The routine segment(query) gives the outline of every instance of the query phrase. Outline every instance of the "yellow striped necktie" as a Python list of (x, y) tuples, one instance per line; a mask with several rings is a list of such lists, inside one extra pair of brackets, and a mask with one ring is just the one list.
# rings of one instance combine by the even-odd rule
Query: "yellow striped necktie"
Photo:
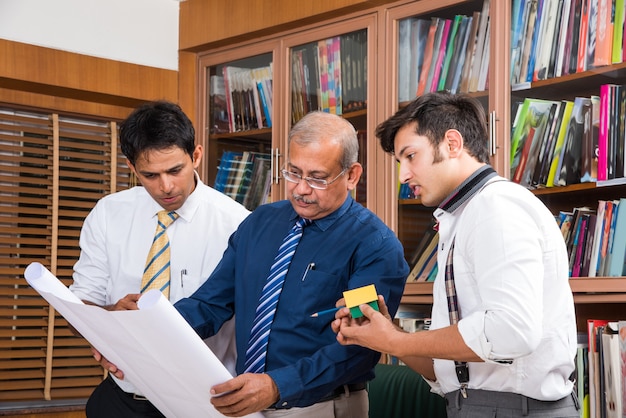
[(158, 213), (158, 222), (152, 244), (146, 262), (146, 264), (142, 278), (141, 293), (145, 292), (152, 289), (158, 289), (163, 293), (166, 298), (169, 298), (170, 282), (170, 249), (168, 237), (165, 230), (179, 217), (174, 210), (170, 212), (163, 210)]

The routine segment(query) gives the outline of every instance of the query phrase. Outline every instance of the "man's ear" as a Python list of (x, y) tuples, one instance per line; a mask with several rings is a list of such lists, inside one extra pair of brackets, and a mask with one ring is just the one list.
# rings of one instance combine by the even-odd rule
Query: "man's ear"
[(138, 182), (141, 184), (141, 181), (139, 176), (134, 165), (131, 163), (129, 159), (126, 159), (126, 163), (129, 169), (130, 169), (136, 180)]
[(358, 163), (353, 163), (349, 170), (346, 173), (348, 181), (348, 190), (353, 190), (357, 185), (359, 181), (363, 171), (361, 164), (357, 162)]
[(457, 157), (462, 151), (464, 146), (462, 134), (458, 130), (454, 129), (448, 129), (445, 134), (445, 140), (447, 144), (450, 157)]
[(134, 166), (130, 161), (129, 159), (126, 159), (126, 164), (131, 171), (136, 175), (138, 175), (137, 174), (136, 170)]

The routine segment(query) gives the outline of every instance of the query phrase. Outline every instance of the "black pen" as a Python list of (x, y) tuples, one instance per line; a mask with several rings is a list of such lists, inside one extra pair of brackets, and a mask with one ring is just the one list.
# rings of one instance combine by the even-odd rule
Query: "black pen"
[(305, 270), (305, 271), (302, 277), (301, 281), (304, 281), (307, 275), (310, 270), (314, 270), (315, 268), (315, 263), (311, 262), (312, 263), (309, 263)]
[(184, 286), (183, 277), (187, 274), (187, 270), (186, 269), (182, 269), (180, 273), (180, 278), (181, 288), (185, 287)]

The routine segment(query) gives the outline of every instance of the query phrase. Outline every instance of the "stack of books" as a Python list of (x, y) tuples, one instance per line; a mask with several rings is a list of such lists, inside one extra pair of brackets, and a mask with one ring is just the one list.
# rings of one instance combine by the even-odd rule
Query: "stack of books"
[(247, 209), (252, 210), (262, 204), (269, 202), (270, 187), (271, 183), (270, 160), (270, 154), (246, 151), (242, 152), (225, 151), (221, 157), (215, 181), (214, 188), (244, 205)]

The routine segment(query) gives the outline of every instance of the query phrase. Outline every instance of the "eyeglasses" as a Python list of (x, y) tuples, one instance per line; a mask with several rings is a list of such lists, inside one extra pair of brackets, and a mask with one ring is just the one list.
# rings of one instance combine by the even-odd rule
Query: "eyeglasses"
[(304, 177), (304, 178), (300, 175), (289, 171), (285, 169), (281, 170), (283, 176), (287, 181), (298, 184), (302, 180), (306, 181), (309, 186), (314, 189), (321, 190), (327, 189), (328, 186), (334, 182), (348, 170), (344, 168), (336, 177), (329, 181), (325, 179), (321, 179), (309, 177)]

